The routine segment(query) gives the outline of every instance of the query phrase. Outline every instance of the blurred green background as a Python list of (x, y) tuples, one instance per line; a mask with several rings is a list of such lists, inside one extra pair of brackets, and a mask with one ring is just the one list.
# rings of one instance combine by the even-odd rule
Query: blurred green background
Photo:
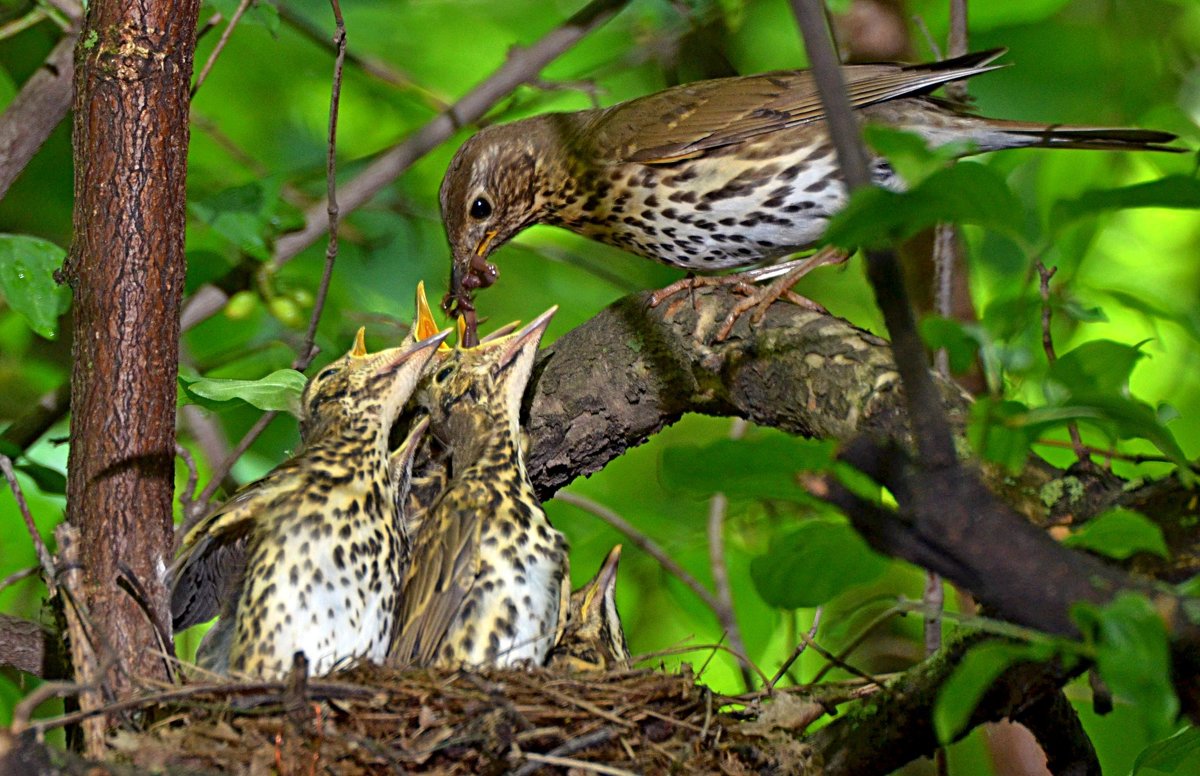
[[(976, 159), (1004, 178), (1021, 201), (1029, 240), (1056, 267), (1054, 336), (1060, 353), (1096, 338), (1144, 346), (1129, 385), (1130, 394), (1158, 410), (1189, 459), (1200, 453), (1200, 223), (1194, 210), (1147, 208), (1083, 217), (1050, 239), (1055, 204), (1080, 194), (1195, 172), (1196, 156), (1029, 150)], [(325, 141), (332, 53), (299, 31), (304, 20), (326, 41), (333, 30), (329, 7), (319, 0), (256, 4), (243, 20), (193, 101), (189, 181), (188, 292), (241, 267), (250, 271), (324, 192)], [(972, 79), (970, 89), (984, 115), (1049, 122), (1139, 126), (1178, 132), (1193, 149), (1200, 134), (1200, 3), (1188, 0), (971, 0), (971, 49), (1008, 46), (1007, 68)], [(742, 445), (713, 445), (731, 434), (729, 419), (689, 417), (570, 489), (619, 513), (712, 589), (706, 522), (709, 497), (679, 462), (703, 454), (733, 481), (724, 539), (736, 616), (751, 659), (768, 675), (774, 674), (813, 619), (813, 609), (782, 610), (766, 603), (750, 566), (801, 519), (828, 515), (789, 482), (747, 483), (765, 452), (801, 445), (769, 430), (750, 428)], [(499, 66), (512, 46), (532, 43), (579, 8), (582, 3), (466, 0), (358, 0), (344, 5), (350, 52), (386, 64), (393, 84), (347, 64), (339, 130), (339, 180), (350, 181), (377, 154), (402, 140)], [(787, 0), (636, 1), (543, 72), (543, 83), (519, 88), (488, 120), (611, 104), (685, 80), (806, 65)], [(372, 348), (400, 338), (411, 319), (413, 288), (423, 278), (433, 299), (445, 293), (449, 252), (438, 220), (437, 185), (465, 130), (424, 158), (364, 207), (345, 215), (337, 267), (319, 332), (320, 365), (345, 350), (356, 327), (366, 324)], [(594, 515), (554, 500), (546, 510), (571, 541), (574, 583), (590, 578), (613, 543), (624, 542), (618, 599), (634, 653), (668, 652), (650, 664), (704, 666), (702, 680), (725, 693), (743, 689), (735, 660), (705, 647), (723, 640), (713, 613), (680, 582)], [(531, 318), (553, 304), (560, 305), (548, 342), (630, 291), (664, 285), (679, 273), (551, 228), (538, 226), (495, 255), (502, 282), (480, 298), (481, 312), (495, 322)], [(324, 239), (184, 336), (184, 374), (253, 379), (290, 366), (323, 264)], [(970, 288), (988, 354), (1002, 366), (1002, 395), (1035, 406), (1047, 402), (1033, 257), (1014, 242), (967, 229)], [(34, 235), (66, 248), (71, 240), (72, 172), (69, 123), (62, 124), (0, 203), (0, 232)], [(69, 376), (69, 332), (45, 340), (0, 299), (0, 429)], [(924, 573), (891, 561), (827, 601), (817, 640), (834, 652), (900, 595), (920, 598)], [(869, 3), (840, 1), (842, 44), (854, 49), (867, 38), (859, 27), (888, 12), (900, 49), (884, 58), (934, 59), (924, 31), (944, 42), (948, 2)], [(1128, 703), (1102, 719), (1091, 714), (1088, 689), (1069, 687), (1108, 773), (1125, 773), (1152, 735)], [(798, 289), (856, 324), (883, 333), (858, 261), (845, 269), (819, 271)], [(58, 39), (58, 29), (44, 22), (0, 41), (0, 107), (4, 107)], [(875, 674), (901, 670), (921, 658), (920, 621), (892, 619), (852, 659)], [(980, 730), (950, 750), (951, 773), (1012, 773), (1013, 749)], [(235, 480), (247, 482), (281, 461), (297, 442), (296, 423), (279, 417), (234, 468)], [(9, 491), (0, 490), (0, 579), (36, 561)], [(47, 542), (64, 509), (62, 495), (22, 474), (21, 482)], [(32, 579), (0, 590), (0, 611), (38, 619), (44, 588)], [(65, 473), (67, 428), (64, 420), (28, 452), (27, 460)], [(236, 442), (261, 413), (243, 404), (210, 415), (226, 445)], [(0, 673), (0, 725), (29, 685), (14, 673)], [(197, 426), (180, 421), (180, 439), (194, 451), (203, 485), (214, 462), (196, 442)], [(1125, 477), (1163, 475), (1169, 465), (1113, 463)], [(792, 668), (795, 680), (809, 679), (824, 662), (810, 650)], [(0, 24), (24, 16), (33, 4), (0, 0)], [(197, 72), (216, 44), (224, 21), (198, 43)], [(1038, 446), (1034, 450), (1064, 467), (1073, 459), (1066, 450)], [(201, 18), (236, 8), (234, 0), (207, 1)], [(1084, 427), (1085, 439), (1100, 448), (1110, 445), (1103, 428)], [(1124, 452), (1156, 453), (1154, 445), (1134, 439), (1119, 444)], [(194, 648), (197, 632), (180, 637), (181, 652)]]

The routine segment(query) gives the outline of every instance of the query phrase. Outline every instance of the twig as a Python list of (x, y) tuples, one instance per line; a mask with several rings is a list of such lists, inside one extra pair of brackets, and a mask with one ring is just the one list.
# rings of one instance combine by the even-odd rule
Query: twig
[(11, 727), (12, 732), (19, 735), (30, 727), (30, 720), (37, 707), (50, 698), (58, 698), (76, 695), (82, 690), (81, 686), (73, 682), (52, 681), (42, 683), (27, 695), (13, 707)]
[[(1042, 342), (1048, 365), (1052, 365), (1056, 362), (1057, 358), (1052, 338), (1051, 328), (1050, 281), (1056, 273), (1058, 268), (1048, 269), (1039, 258), (1036, 262), (1035, 267), (1039, 276), (1039, 291), (1042, 302), (1041, 324), (1042, 332)], [(1081, 465), (1089, 465), (1091, 461), (1086, 448), (1083, 444), (1077, 425), (1074, 421), (1068, 421), (1067, 426), (1074, 451)]]
[(553, 765), (574, 770), (588, 771), (609, 776), (638, 776), (634, 772), (610, 766), (588, 762), (571, 758), (525, 752), (523, 755), (526, 759), (540, 764)]
[(346, 30), (338, 0), (330, 0), (335, 22), (334, 44), (337, 52), (335, 60), (331, 91), (328, 130), (326, 175), (327, 189), (327, 209), (328, 239), (323, 273), (317, 292), (304, 343), (292, 367), (300, 371), (306, 370), (317, 354), (314, 345), (318, 325), (326, 302), (329, 286), (338, 252), (339, 207), (337, 198), (336, 167), (336, 152), (337, 128), (343, 72), (346, 50)]
[[(612, 728), (602, 728), (589, 734), (572, 739), (553, 749), (544, 756), (551, 757), (560, 757), (573, 754), (604, 743), (612, 739), (616, 733)], [(510, 776), (529, 776), (541, 769), (544, 763), (531, 761), (510, 772)]]
[(818, 685), (826, 674), (834, 668), (843, 666), (848, 658), (878, 627), (894, 617), (903, 613), (899, 608), (892, 606), (883, 612), (871, 621), (835, 655), (835, 660), (827, 662), (813, 677), (808, 685)]
[(0, 453), (0, 468), (8, 482), (33, 543), (47, 586), (52, 596), (56, 591), (56, 575), (54, 562), (36, 526), (21, 488), (16, 478), (11, 459)]
[[(417, 132), (379, 157), (341, 189), (342, 205), (348, 212), (360, 207), (423, 156), (461, 128), (476, 121), (519, 86), (536, 77), (544, 67), (593, 30), (602, 25), (626, 4), (629, 0), (593, 0), (529, 48), (512, 48), (504, 64), (447, 110), (437, 116)], [(325, 230), (323, 204), (309, 209), (305, 215), (305, 226), (299, 230), (282, 236), (277, 240), (271, 266), (278, 269), (315, 241)]]
[[(968, 41), (967, 0), (950, 0), (950, 19), (947, 46), (947, 58), (962, 56), (968, 53)], [(966, 80), (948, 83), (945, 88), (945, 92), (951, 100), (962, 103), (969, 101), (969, 97)]]
[(47, 12), (43, 8), (35, 7), (24, 15), (7, 23), (0, 26), (0, 40), (4, 40), (14, 36), (25, 30), (38, 24), (48, 16)]
[[(328, 290), (338, 251), (339, 208), (336, 190), (336, 149), (337, 127), (346, 44), (346, 31), (338, 0), (331, 0), (336, 25), (334, 40), (338, 53), (335, 61), (331, 92), (328, 132), (326, 176), (327, 182), (327, 205), (326, 210), (328, 238), (325, 266), (315, 299), (304, 341), (291, 367), (299, 371), (306, 370), (319, 351), (314, 347), (317, 328), (327, 299)], [(198, 499), (199, 503), (206, 508), (219, 485), (234, 464), (265, 429), (278, 412), (270, 411), (265, 413), (243, 437), (223, 464), (217, 469)]]
[(190, 90), (190, 97), (194, 97), (208, 76), (217, 59), (225, 47), (239, 21), (254, 0), (242, 0), (234, 12), (196, 79), (195, 83)]
[[(385, 61), (347, 51), (345, 56), (348, 63), (357, 67), (367, 74), (381, 81), (396, 87), (414, 91), (434, 110), (443, 111), (449, 108), (449, 103), (439, 95), (418, 83), (406, 74), (394, 68)], [(284, 3), (277, 6), (280, 19), (311, 42), (326, 49), (335, 49), (322, 28), (292, 8), (290, 4)]]
[(41, 565), (36, 565), (13, 572), (0, 581), (0, 592), (14, 584), (30, 577), (37, 575), (42, 569)]
[[(206, 509), (199, 509), (200, 514), (206, 511), (208, 505), (227, 474), (231, 471), (233, 466), (266, 428), (278, 413), (274, 411), (267, 411), (259, 419), (243, 437), (225, 460), (213, 473), (208, 483), (195, 501)], [(190, 527), (187, 521), (180, 527), (180, 531)]]
[[(1150, 454), (1131, 454), (1108, 448), (1099, 448), (1086, 444), (1081, 447), (1087, 455), (1098, 455), (1109, 459), (1120, 460), (1135, 464), (1150, 463), (1174, 463), (1174, 459), (1162, 455)], [(1038, 439), (1032, 443), (1036, 445), (1076, 450), (1074, 443), (1050, 439)], [(1200, 463), (1191, 463), (1191, 468), (1195, 471), (1200, 472)]]
[(65, 117), (73, 99), (74, 63), (74, 50), (78, 37), (77, 30), (72, 30), (61, 39), (50, 52), (45, 61), (26, 82), (0, 117), (0, 200), (4, 197), (10, 187), (51, 133)]
[(189, 519), (192, 515), (195, 507), (195, 495), (198, 479), (198, 474), (195, 461), (190, 452), (181, 444), (176, 441), (175, 448), (176, 455), (183, 460), (188, 472), (188, 478), (179, 497), (181, 511), (185, 520)]
[[(731, 648), (720, 643), (712, 644), (683, 645), (641, 654), (634, 656), (630, 663), (636, 664), (659, 657), (671, 656), (704, 650), (710, 650), (714, 652), (723, 652), (730, 655), (739, 660), (748, 662), (757, 677), (762, 680), (764, 686), (768, 683), (769, 677), (745, 655), (740, 655)], [(704, 666), (695, 672), (698, 677), (704, 674)]]
[(766, 687), (768, 694), (774, 690), (775, 686), (787, 673), (796, 660), (801, 656), (808, 646), (814, 640), (820, 624), (823, 608), (817, 606), (813, 619), (813, 623), (806, 635), (804, 635), (789, 657), (781, 666)]
[(721, 604), (713, 595), (691, 575), (679, 565), (651, 539), (639, 531), (618, 514), (604, 506), (586, 497), (566, 492), (559, 492), (553, 497), (559, 501), (577, 507), (601, 519), (625, 535), (638, 547), (656, 560), (668, 572), (675, 576), (693, 591), (714, 614), (720, 619), (719, 611)]
[[(78, 553), (79, 531), (75, 526), (64, 522), (55, 529), (62, 569), (61, 583), (63, 594), (63, 610), (66, 621), (71, 659), (76, 681), (80, 688), (79, 703), (83, 712), (94, 712), (103, 706), (101, 684), (104, 676), (98, 664), (96, 651), (85, 627), (85, 605), (78, 595), (82, 576)], [(103, 717), (89, 717), (83, 726), (85, 750), (90, 759), (100, 759), (104, 754), (105, 722)]]
[[(748, 653), (739, 629), (734, 611), (727, 567), (725, 561), (723, 530), (727, 504), (725, 493), (717, 492), (710, 497), (707, 524), (710, 566), (719, 607), (715, 613), (721, 625), (728, 637), (733, 650), (744, 655)], [(754, 690), (753, 677), (746, 661), (738, 661), (743, 681), (747, 691)]]

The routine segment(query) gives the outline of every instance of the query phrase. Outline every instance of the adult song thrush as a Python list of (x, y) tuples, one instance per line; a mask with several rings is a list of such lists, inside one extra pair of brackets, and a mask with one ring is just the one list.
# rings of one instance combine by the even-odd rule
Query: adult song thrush
[[(356, 657), (380, 661), (386, 656), (401, 583), (403, 540), (392, 472), (407, 470), (401, 460), (411, 456), (427, 423), (416, 423), (389, 462), (388, 435), (401, 406), (409, 397), (429, 358), (447, 334), (434, 335), (411, 346), (367, 354), (360, 328), (354, 348), (308, 381), (301, 399), (301, 448), (297, 454), (204, 518), (187, 535), (173, 569), (172, 603), (175, 630), (209, 619), (220, 610), (221, 620), (203, 646), (200, 663), (215, 670), (275, 679), (287, 673), (296, 651), (304, 651), (314, 674), (324, 674)], [(222, 583), (204, 578), (221, 567), (221, 555), (243, 556), (244, 569)]]
[[(684, 84), (607, 108), (541, 115), (483, 129), (458, 149), (440, 189), (441, 210), (452, 250), (451, 292), (445, 303), (470, 312), (472, 290), (494, 283), (498, 271), (486, 258), (521, 230), (538, 223), (555, 225), (672, 266), (701, 272), (771, 263), (819, 240), (829, 217), (843, 206), (847, 197), (814, 79), (809, 71), (785, 71)], [(1109, 149), (1160, 149), (1174, 134), (1136, 129), (1061, 126), (984, 118), (927, 95), (939, 86), (996, 68), (990, 63), (1004, 52), (999, 48), (930, 64), (845, 65), (841, 72), (859, 121), (915, 132), (932, 145), (963, 141), (979, 152), (1026, 146)], [(882, 157), (871, 158), (874, 182), (899, 189), (902, 183)]]
[(558, 640), (549, 657), (548, 665), (576, 671), (603, 671), (629, 667), (630, 655), (615, 598), (616, 575), (622, 547), (617, 544), (610, 552), (594, 578), (570, 595), (568, 615)]
[(414, 537), (411, 564), (403, 586), (401, 606), (389, 662), (403, 666), (458, 666), (543, 664), (566, 613), (569, 591), (566, 540), (547, 520), (526, 473), (522, 455), (519, 419), (522, 397), (531, 373), (538, 343), (556, 307), (515, 333), (489, 338), (476, 347), (456, 347), (431, 378), (427, 387), (431, 434), (443, 443), (449, 455), (450, 482), (424, 517)]

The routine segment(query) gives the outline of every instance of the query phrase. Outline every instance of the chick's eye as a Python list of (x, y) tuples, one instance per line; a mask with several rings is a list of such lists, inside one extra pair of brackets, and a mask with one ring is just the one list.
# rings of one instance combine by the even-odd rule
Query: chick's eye
[(338, 372), (338, 368), (329, 368), (322, 372), (318, 375), (318, 379), (324, 380), (330, 378)]
[(492, 212), (492, 207), (489, 201), (482, 197), (475, 199), (470, 208), (469, 213), (472, 218), (479, 220), (488, 218)]
[(449, 376), (453, 370), (453, 366), (447, 366), (436, 373), (434, 380), (439, 383), (444, 382)]

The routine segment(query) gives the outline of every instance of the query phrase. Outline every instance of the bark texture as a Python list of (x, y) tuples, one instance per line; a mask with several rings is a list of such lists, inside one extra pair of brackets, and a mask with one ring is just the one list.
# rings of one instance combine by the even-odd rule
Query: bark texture
[(170, 647), (170, 620), (163, 577), (171, 548), (174, 430), (180, 304), (185, 274), (184, 242), (189, 96), (199, 0), (101, 0), (90, 4), (76, 55), (74, 243), (63, 274), (75, 291), (71, 437), (67, 518), (81, 533), (82, 605), (98, 663), (111, 666), (105, 682), (109, 695), (125, 695), (135, 676), (165, 677), (165, 663), (147, 645)]

